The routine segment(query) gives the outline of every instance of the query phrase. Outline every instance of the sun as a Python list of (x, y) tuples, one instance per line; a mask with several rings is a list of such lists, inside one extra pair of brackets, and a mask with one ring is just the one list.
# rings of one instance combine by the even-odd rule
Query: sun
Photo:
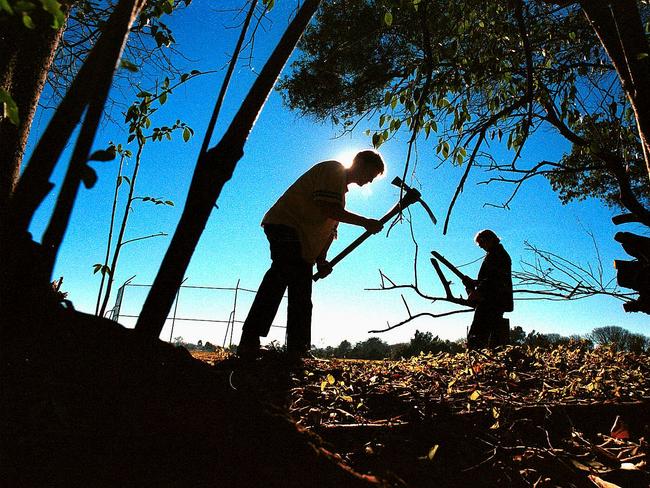
[(347, 149), (340, 152), (335, 159), (343, 164), (344, 168), (351, 168), (354, 157), (359, 151), (354, 149)]

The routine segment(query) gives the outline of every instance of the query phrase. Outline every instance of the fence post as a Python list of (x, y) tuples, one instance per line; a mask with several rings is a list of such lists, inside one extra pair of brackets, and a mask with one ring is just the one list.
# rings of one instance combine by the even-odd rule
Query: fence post
[(137, 275), (133, 275), (133, 276), (126, 280), (123, 284), (118, 290), (115, 303), (113, 308), (109, 311), (110, 313), (109, 319), (116, 322), (119, 322), (120, 311), (125, 289), (135, 277)]
[(232, 327), (230, 336), (229, 347), (232, 346), (232, 343), (234, 328), (236, 322), (235, 318), (236, 316), (236, 312), (238, 293), (240, 283), (240, 279), (238, 279), (235, 290), (235, 295), (233, 307), (233, 315), (232, 322), (233, 326)]

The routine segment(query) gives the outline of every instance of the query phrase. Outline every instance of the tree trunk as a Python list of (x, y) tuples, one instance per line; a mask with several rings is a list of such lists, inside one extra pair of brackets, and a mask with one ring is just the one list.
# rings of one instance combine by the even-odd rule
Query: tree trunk
[[(646, 39), (638, 5), (635, 0), (620, 0), (611, 4), (602, 0), (594, 1), (583, 0), (579, 2), (582, 9), (617, 71), (623, 90), (628, 99), (633, 110), (649, 178), (650, 180), (650, 68), (648, 64), (650, 48)], [(645, 238), (627, 233), (618, 233), (614, 238), (622, 243), (625, 251), (637, 259), (633, 261), (616, 260), (617, 281), (620, 286), (632, 289), (639, 293), (639, 298), (625, 303), (623, 307), (628, 312), (642, 312), (650, 314), (650, 281), (647, 276), (650, 265), (647, 249), (639, 253), (639, 242), (643, 242), (646, 247)], [(621, 203), (635, 216), (634, 220), (650, 226), (650, 210), (644, 207), (632, 193), (628, 178), (622, 165), (607, 164), (617, 178), (621, 192)], [(632, 220), (627, 218), (618, 217), (613, 220), (617, 224)]]
[(225, 183), (231, 178), (237, 162), (243, 155), (243, 148), (247, 138), (261, 110), (281, 71), (311, 18), (320, 4), (320, 0), (306, 0), (289, 26), (254, 84), (222, 139), (213, 149), (199, 155), (195, 171), (181, 219), (136, 324), (136, 330), (149, 339), (155, 339), (159, 336), (197, 244), (215, 204)]
[[(57, 161), (85, 109), (89, 107), (87, 119), (82, 130), (91, 131), (90, 125), (98, 123), (104, 105), (96, 92), (103, 87), (107, 93), (118, 57), (107, 56), (119, 45), (119, 51), (128, 34), (131, 23), (123, 27), (114, 23), (121, 21), (119, 16), (107, 23), (104, 32), (84, 63), (41, 138), (6, 207), (6, 218), (0, 219), (0, 241), (2, 245), (0, 264), (0, 333), (18, 337), (22, 326), (30, 322), (41, 323), (32, 317), (39, 313), (44, 321), (53, 304), (50, 290), (51, 250), (35, 244), (27, 232), (31, 218), (52, 185), (49, 179)], [(121, 0), (115, 10), (122, 11), (130, 6), (130, 22), (136, 18), (145, 0)], [(81, 137), (81, 143), (88, 148), (92, 140)], [(116, 29), (122, 29), (122, 34), (119, 39), (115, 39)], [(11, 331), (6, 330), (7, 324), (11, 325)], [(87, 157), (78, 157), (85, 163)], [(17, 59), (16, 64), (21, 63), (23, 59)], [(0, 341), (4, 344), (11, 341)]]
[[(31, 30), (24, 26), (19, 15), (5, 16), (4, 21), (0, 23), (0, 87), (8, 92), (17, 104), (20, 121), (18, 126), (13, 125), (7, 118), (0, 120), (0, 219), (4, 217), (8, 198), (13, 192), (19, 176), (21, 164), (34, 115), (56, 51), (63, 34), (64, 28), (55, 29), (50, 27), (52, 20), (51, 15), (38, 7), (31, 15), (37, 27)], [(63, 2), (64, 13), (69, 14), (69, 3)]]
[(580, 4), (586, 16), (611, 60), (617, 72), (623, 89), (633, 109), (645, 159), (649, 180), (650, 178), (650, 71), (648, 54), (650, 50), (646, 39), (638, 5), (635, 0), (619, 0), (611, 4), (602, 0), (582, 0)]

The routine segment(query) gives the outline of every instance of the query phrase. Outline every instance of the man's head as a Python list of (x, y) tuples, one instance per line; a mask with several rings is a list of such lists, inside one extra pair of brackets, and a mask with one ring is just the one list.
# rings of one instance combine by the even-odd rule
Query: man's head
[(348, 170), (348, 183), (355, 183), (362, 186), (373, 181), (378, 175), (383, 174), (385, 167), (384, 161), (379, 153), (373, 150), (365, 150), (357, 153), (354, 158), (352, 164)]
[(499, 244), (500, 240), (498, 236), (491, 230), (485, 229), (477, 233), (474, 239), (478, 246), (484, 250), (489, 251)]

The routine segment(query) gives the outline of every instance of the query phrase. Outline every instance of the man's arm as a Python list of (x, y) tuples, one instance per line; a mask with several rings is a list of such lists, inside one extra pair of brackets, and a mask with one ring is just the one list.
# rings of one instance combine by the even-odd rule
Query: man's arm
[(316, 263), (318, 274), (323, 278), (327, 276), (331, 273), (333, 269), (331, 265), (327, 260), (327, 253), (335, 237), (337, 231), (333, 231), (328, 241), (319, 255), (316, 259)]
[(348, 211), (338, 204), (324, 201), (316, 201), (317, 206), (318, 205), (325, 216), (336, 221), (364, 227), (368, 232), (377, 233), (381, 231), (384, 225), (379, 220), (367, 218)]

